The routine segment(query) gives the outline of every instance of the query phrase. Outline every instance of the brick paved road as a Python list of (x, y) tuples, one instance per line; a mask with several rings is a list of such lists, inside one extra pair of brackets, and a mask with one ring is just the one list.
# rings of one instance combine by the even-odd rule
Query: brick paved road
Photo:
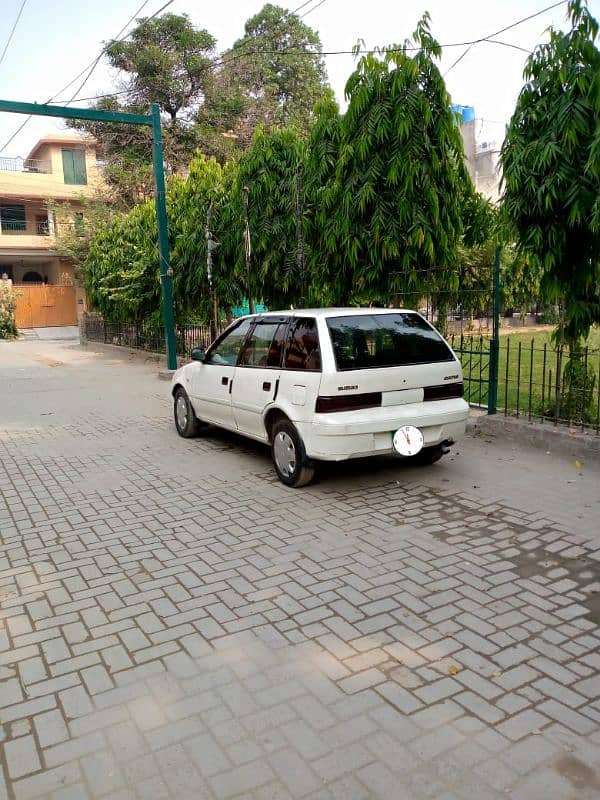
[(455, 457), (422, 472), (389, 462), (330, 468), (320, 484), (295, 492), (276, 483), (265, 450), (222, 433), (187, 442), (175, 436), (164, 383), (157, 382), (153, 365), (85, 352), (68, 343), (21, 342), (0, 346), (0, 712), (2, 747), (0, 797), (12, 800), (267, 798), (343, 799), (386, 798), (591, 800), (600, 797), (599, 471), (585, 465), (581, 476), (571, 462), (479, 440), (465, 440)]

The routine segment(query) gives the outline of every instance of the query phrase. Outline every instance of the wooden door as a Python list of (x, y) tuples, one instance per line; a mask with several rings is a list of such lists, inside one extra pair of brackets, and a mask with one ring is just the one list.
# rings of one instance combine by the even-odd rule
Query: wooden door
[(17, 328), (52, 327), (69, 326), (77, 324), (75, 287), (69, 286), (33, 285), (16, 285), (17, 301), (15, 316)]

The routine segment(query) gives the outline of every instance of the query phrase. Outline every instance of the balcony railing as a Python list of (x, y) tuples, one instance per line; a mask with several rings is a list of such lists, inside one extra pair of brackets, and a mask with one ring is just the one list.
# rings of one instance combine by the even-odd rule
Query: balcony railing
[(5, 220), (0, 220), (0, 235), (7, 235), (48, 236), (50, 233), (50, 225), (48, 220), (39, 220), (32, 223), (23, 221)]
[(50, 160), (26, 159), (19, 157), (15, 158), (0, 156), (0, 171), (7, 172), (18, 172), (31, 173), (52, 174), (52, 163)]
[(53, 236), (58, 233), (74, 233), (78, 235), (84, 235), (84, 227), (82, 223), (66, 222), (55, 222), (52, 226), (48, 220), (25, 221), (5, 220), (0, 220), (0, 235), (13, 235), (17, 236), (21, 235), (30, 236)]

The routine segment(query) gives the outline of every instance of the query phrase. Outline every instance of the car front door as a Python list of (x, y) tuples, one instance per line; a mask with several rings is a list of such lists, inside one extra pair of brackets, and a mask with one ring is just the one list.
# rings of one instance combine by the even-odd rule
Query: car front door
[(193, 362), (194, 366), (191, 384), (191, 394), (196, 416), (201, 420), (227, 428), (236, 429), (232, 411), (232, 381), (240, 350), (253, 324), (253, 318), (245, 318), (214, 343), (208, 351), (204, 362)]
[(289, 319), (283, 315), (258, 318), (241, 351), (233, 380), (232, 395), (232, 411), (237, 428), (240, 432), (261, 438), (267, 438), (263, 422), (264, 409), (275, 399), (278, 391), (281, 369), (281, 363)]

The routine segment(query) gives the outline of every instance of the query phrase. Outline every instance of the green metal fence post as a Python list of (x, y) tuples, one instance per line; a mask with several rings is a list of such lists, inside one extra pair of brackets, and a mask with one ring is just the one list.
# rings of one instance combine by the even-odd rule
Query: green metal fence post
[(500, 303), (500, 269), (501, 247), (497, 245), (495, 253), (493, 280), (493, 320), (492, 339), (490, 343), (489, 371), (488, 402), (488, 415), (496, 414), (497, 407), (499, 365), (499, 325)]
[(169, 260), (169, 245), (163, 155), (162, 135), (159, 106), (152, 103), (151, 108), (153, 143), (153, 158), (155, 189), (155, 197), (158, 232), (159, 253), (160, 265), (159, 269), (162, 293), (163, 315), (167, 356), (167, 369), (176, 369), (177, 365), (173, 307), (172, 282), (172, 271)]

